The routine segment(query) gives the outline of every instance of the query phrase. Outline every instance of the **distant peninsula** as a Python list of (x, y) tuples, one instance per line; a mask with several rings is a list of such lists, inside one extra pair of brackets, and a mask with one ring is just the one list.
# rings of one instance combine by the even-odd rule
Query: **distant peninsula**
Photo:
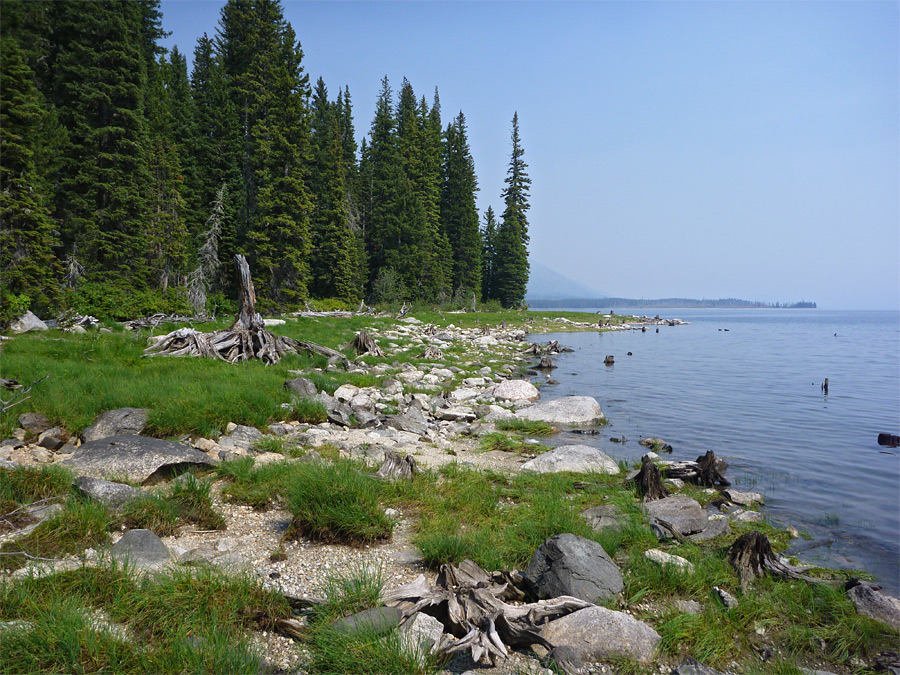
[(789, 303), (769, 303), (731, 298), (713, 299), (672, 298), (652, 299), (618, 298), (604, 297), (606, 298), (575, 298), (553, 299), (528, 298), (528, 303), (531, 308), (566, 308), (575, 309), (598, 308), (677, 308), (681, 309), (692, 308), (743, 308), (816, 309), (816, 302), (804, 301)]

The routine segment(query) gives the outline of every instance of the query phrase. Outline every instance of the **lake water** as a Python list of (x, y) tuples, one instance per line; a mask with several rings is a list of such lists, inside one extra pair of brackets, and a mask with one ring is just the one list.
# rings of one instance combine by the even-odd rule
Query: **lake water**
[[(900, 451), (878, 446), (878, 433), (900, 434), (900, 312), (803, 310), (640, 310), (615, 312), (683, 319), (692, 325), (603, 333), (587, 332), (532, 336), (538, 342), (554, 339), (576, 351), (553, 358), (558, 366), (551, 374), (560, 384), (542, 388), (543, 401), (567, 395), (591, 395), (600, 402), (610, 423), (595, 438), (565, 434), (553, 443), (588, 441), (617, 459), (637, 460), (647, 450), (637, 444), (640, 437), (659, 436), (675, 447), (670, 459), (693, 460), (710, 449), (730, 463), (726, 475), (736, 489), (760, 491), (765, 495), (764, 515), (776, 523), (794, 526), (814, 537), (799, 542), (801, 560), (836, 567), (863, 569), (877, 576), (887, 592), (900, 592)], [(605, 355), (615, 356), (615, 365), (604, 366)], [(627, 437), (625, 444), (611, 443), (609, 437)], [(829, 394), (824, 394), (820, 385), (829, 378)]]

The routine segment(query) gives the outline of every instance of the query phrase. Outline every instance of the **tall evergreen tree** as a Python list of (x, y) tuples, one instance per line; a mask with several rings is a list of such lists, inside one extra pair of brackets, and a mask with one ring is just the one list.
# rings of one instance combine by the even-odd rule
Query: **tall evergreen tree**
[(526, 173), (527, 165), (522, 158), (524, 154), (519, 135), (518, 115), (514, 113), (511, 132), (512, 151), (503, 193), (505, 205), (501, 224), (497, 232), (495, 248), (495, 263), (494, 267), (496, 295), (505, 308), (516, 307), (523, 304), (528, 281), (529, 271), (527, 243), (529, 242), (527, 214), (529, 207), (528, 199), (531, 180)]
[(493, 208), (489, 205), (484, 215), (484, 224), (481, 233), (482, 246), (481, 251), (482, 270), (481, 279), (481, 294), (483, 300), (497, 299), (495, 273), (494, 267), (496, 263), (496, 240), (497, 226)]
[(343, 166), (351, 249), (351, 266), (353, 277), (353, 285), (356, 295), (361, 297), (364, 293), (368, 276), (364, 231), (365, 227), (364, 207), (361, 203), (359, 167), (352, 109), (352, 101), (349, 87), (345, 85), (343, 92), (339, 92), (336, 103), (340, 132)]
[(2, 281), (0, 292), (0, 316), (5, 318), (13, 296), (26, 295), (32, 309), (39, 312), (55, 305), (59, 297), (60, 264), (53, 254), (55, 224), (50, 213), (50, 186), (40, 171), (39, 159), (43, 150), (40, 146), (47, 141), (46, 131), (50, 118), (45, 102), (35, 86), (33, 73), (26, 63), (24, 54), (13, 36), (3, 30), (3, 47), (0, 51), (0, 144), (3, 153), (0, 165), (0, 277)]
[(143, 5), (125, 1), (113, 1), (101, 3), (57, 3), (56, 37), (65, 40), (54, 71), (56, 105), (61, 123), (68, 131), (67, 143), (61, 153), (61, 169), (55, 204), (68, 251), (77, 247), (90, 277), (123, 280), (142, 286), (149, 275), (145, 266), (135, 259), (134, 252), (142, 250), (147, 210), (145, 189), (148, 182), (148, 144), (144, 121), (147, 28)]
[(478, 190), (473, 160), (468, 142), (466, 120), (461, 110), (446, 132), (443, 166), (443, 185), (441, 197), (441, 219), (452, 249), (453, 270), (452, 283), (455, 292), (463, 292), (467, 297), (470, 292), (481, 293), (481, 255), (482, 244), (474, 193)]

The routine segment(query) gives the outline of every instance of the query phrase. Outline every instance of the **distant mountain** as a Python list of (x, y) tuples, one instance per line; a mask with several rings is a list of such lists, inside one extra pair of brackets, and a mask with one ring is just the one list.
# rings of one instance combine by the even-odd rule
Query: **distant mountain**
[(599, 292), (567, 277), (544, 265), (531, 261), (530, 266), (530, 274), (526, 294), (526, 303), (533, 299), (554, 300), (573, 298), (594, 298), (603, 297), (604, 293)]

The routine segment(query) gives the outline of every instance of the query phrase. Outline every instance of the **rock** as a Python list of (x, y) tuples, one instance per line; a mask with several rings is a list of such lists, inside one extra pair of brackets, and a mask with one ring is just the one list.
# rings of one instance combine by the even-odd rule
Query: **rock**
[(26, 311), (23, 315), (9, 324), (8, 331), (11, 334), (20, 334), (33, 331), (48, 331), (48, 326), (30, 311)]
[(449, 399), (454, 402), (462, 402), (471, 400), (477, 398), (481, 393), (478, 389), (470, 388), (461, 388), (450, 392)]
[(61, 432), (61, 430), (55, 428), (42, 433), (38, 440), (38, 445), (41, 447), (54, 452), (62, 448), (65, 443), (66, 442), (52, 432)]
[(70, 469), (77, 475), (97, 478), (114, 477), (122, 477), (129, 481), (142, 483), (159, 473), (178, 471), (192, 466), (211, 467), (217, 463), (204, 453), (194, 448), (169, 441), (133, 435), (118, 435), (100, 440), (87, 442), (75, 451), (72, 457), (57, 463)]
[(900, 436), (892, 434), (886, 433), (879, 433), (877, 437), (877, 442), (879, 446), (889, 447), (893, 448), (900, 447)]
[(409, 646), (411, 654), (420, 652), (424, 654), (433, 653), (438, 647), (444, 627), (442, 623), (435, 618), (421, 612), (416, 612), (401, 628), (401, 633), (404, 638), (404, 642)]
[(313, 400), (316, 400), (322, 403), (326, 409), (326, 414), (329, 421), (344, 426), (348, 427), (352, 426), (352, 421), (350, 416), (353, 414), (351, 408), (347, 405), (340, 402), (323, 391), (316, 395)]
[(437, 415), (438, 419), (446, 421), (463, 421), (468, 422), (476, 420), (476, 416), (472, 408), (464, 406), (458, 406), (444, 409), (439, 411)]
[(404, 415), (396, 415), (387, 417), (385, 421), (386, 425), (396, 429), (409, 432), (420, 436), (425, 435), (428, 429), (427, 421), (421, 411), (417, 408), (410, 406)]
[(581, 654), (576, 648), (564, 645), (553, 648), (541, 661), (543, 665), (553, 672), (562, 672), (567, 675), (579, 673), (585, 664)]
[(579, 657), (588, 661), (601, 661), (616, 657), (624, 657), (646, 664), (652, 660), (660, 637), (652, 628), (627, 614), (597, 606), (583, 609), (548, 623), (541, 628), (541, 635), (555, 647), (568, 646), (575, 650)]
[(762, 504), (764, 503), (764, 498), (760, 493), (754, 492), (742, 492), (728, 488), (723, 491), (723, 495), (733, 503), (742, 506), (749, 506), (755, 503)]
[(332, 628), (339, 633), (350, 636), (362, 633), (371, 634), (381, 634), (386, 633), (398, 627), (402, 618), (402, 612), (399, 608), (382, 606), (368, 609), (347, 617), (340, 618), (332, 624)]
[(248, 449), (253, 446), (256, 442), (263, 438), (262, 432), (255, 428), (245, 425), (236, 425), (229, 433), (229, 434), (218, 439), (217, 443), (221, 448), (229, 450), (236, 448)]
[(727, 518), (721, 515), (708, 518), (707, 527), (700, 532), (688, 535), (688, 539), (694, 542), (698, 542), (707, 541), (721, 535), (728, 534), (731, 530), (730, 525)]
[(286, 321), (282, 319), (266, 318), (262, 320), (265, 327), (271, 327), (285, 325)]
[(478, 405), (475, 409), (476, 414), (485, 422), (495, 422), (504, 419), (511, 419), (517, 417), (514, 413), (502, 407), (495, 405)]
[(586, 520), (593, 530), (598, 531), (609, 528), (617, 528), (622, 527), (621, 514), (616, 506), (612, 505), (603, 505), (587, 509), (581, 512), (582, 517)]
[(644, 556), (650, 560), (664, 566), (670, 565), (674, 566), (687, 573), (694, 573), (694, 566), (689, 561), (679, 556), (672, 555), (658, 549), (650, 549), (644, 552)]
[(688, 656), (684, 658), (681, 664), (672, 671), (671, 675), (727, 675), (710, 667), (704, 665), (692, 657)]
[(522, 465), (521, 470), (539, 473), (551, 473), (562, 472), (616, 474), (621, 470), (618, 464), (602, 451), (587, 445), (569, 445), (558, 447), (531, 460)]
[(95, 441), (113, 436), (139, 434), (144, 428), (147, 422), (149, 410), (140, 408), (121, 408), (107, 411), (98, 416), (92, 425), (84, 429), (81, 433), (81, 438), (83, 442)]
[(297, 394), (302, 397), (315, 397), (317, 393), (316, 385), (309, 379), (302, 377), (298, 377), (284, 382), (284, 388)]
[(110, 554), (114, 559), (130, 561), (138, 569), (157, 569), (173, 561), (173, 559), (169, 550), (159, 537), (150, 530), (142, 529), (133, 529), (125, 532), (121, 538), (110, 550)]
[(679, 599), (675, 601), (674, 606), (679, 612), (686, 614), (693, 614), (691, 615), (699, 614), (702, 610), (701, 604), (696, 601)]
[(524, 380), (506, 380), (495, 386), (493, 394), (496, 399), (501, 401), (508, 400), (513, 401), (518, 400), (537, 401), (540, 397), (540, 392), (531, 382)]
[(41, 413), (31, 412), (27, 412), (19, 416), (19, 425), (28, 432), (32, 434), (39, 434), (49, 429), (53, 426), (47, 417)]
[(687, 535), (700, 532), (707, 528), (708, 524), (707, 516), (698, 502), (684, 495), (674, 495), (665, 498), (645, 503), (642, 508), (651, 520), (656, 519), (665, 521), (674, 527), (680, 534)]
[(539, 599), (555, 598), (564, 594), (590, 602), (601, 602), (623, 590), (622, 574), (600, 544), (576, 535), (566, 533), (549, 537), (536, 551), (523, 575), (525, 583)]
[(79, 476), (75, 481), (75, 486), (81, 494), (97, 501), (112, 509), (116, 509), (128, 502), (144, 494), (142, 490), (122, 483), (107, 481), (87, 476)]
[(359, 428), (370, 428), (377, 427), (380, 423), (381, 419), (378, 414), (377, 414), (360, 409), (355, 411), (356, 422)]
[(375, 407), (375, 403), (370, 395), (364, 392), (359, 392), (351, 399), (349, 403), (354, 412), (374, 412)]
[(900, 600), (881, 592), (881, 587), (864, 581), (855, 580), (848, 583), (848, 589), (847, 594), (856, 607), (858, 613), (884, 623), (896, 630), (900, 630)]
[(337, 388), (333, 394), (334, 398), (341, 402), (349, 403), (359, 391), (359, 388), (350, 384), (343, 384)]
[(651, 437), (647, 438), (644, 438), (639, 441), (639, 445), (649, 448), (654, 451), (659, 452), (672, 452), (673, 450), (672, 446), (662, 439), (655, 437)]
[(721, 588), (716, 586), (713, 590), (727, 609), (732, 609), (738, 607), (738, 600), (728, 592)]
[(582, 426), (598, 424), (605, 418), (599, 403), (592, 397), (586, 396), (567, 396), (534, 405), (519, 412), (521, 418), (529, 420), (543, 421), (553, 425)]

